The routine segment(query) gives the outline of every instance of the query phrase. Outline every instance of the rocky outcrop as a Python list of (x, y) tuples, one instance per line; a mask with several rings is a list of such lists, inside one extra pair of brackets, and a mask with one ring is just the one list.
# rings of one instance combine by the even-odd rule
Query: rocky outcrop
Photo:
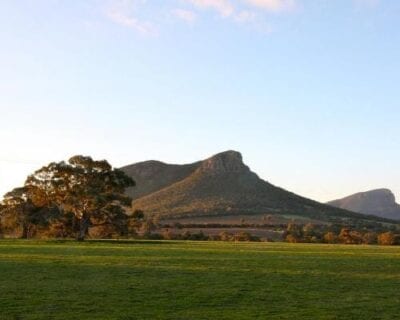
[(234, 172), (249, 171), (249, 168), (243, 163), (243, 159), (241, 153), (234, 151), (227, 151), (216, 155), (202, 162), (198, 170), (207, 173), (217, 175), (224, 174), (230, 172)]
[(396, 203), (395, 197), (392, 191), (388, 189), (377, 189), (369, 191), (357, 193), (342, 199), (332, 201), (327, 203), (330, 205), (348, 210), (365, 214), (374, 215), (380, 217), (397, 220), (400, 220), (400, 205)]

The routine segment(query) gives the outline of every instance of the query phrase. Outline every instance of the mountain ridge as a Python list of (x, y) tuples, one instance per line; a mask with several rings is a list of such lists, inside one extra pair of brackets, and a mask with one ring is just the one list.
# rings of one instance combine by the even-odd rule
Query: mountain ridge
[(365, 214), (373, 215), (389, 219), (400, 220), (400, 205), (396, 203), (396, 199), (394, 193), (389, 189), (385, 188), (381, 188), (363, 192), (359, 192), (340, 199), (334, 200), (327, 203), (329, 205), (348, 210)]
[(242, 154), (236, 151), (230, 150), (215, 155), (207, 159), (190, 164), (180, 165), (171, 165), (156, 161), (146, 161), (121, 168), (137, 182), (137, 187), (127, 191), (133, 199), (133, 209), (140, 209), (151, 215), (159, 215), (163, 217), (180, 217), (243, 214), (249, 215), (262, 214), (284, 214), (305, 216), (327, 220), (337, 217), (353, 219), (366, 219), (365, 215), (337, 208), (302, 197), (272, 184), (259, 178), (243, 161)]

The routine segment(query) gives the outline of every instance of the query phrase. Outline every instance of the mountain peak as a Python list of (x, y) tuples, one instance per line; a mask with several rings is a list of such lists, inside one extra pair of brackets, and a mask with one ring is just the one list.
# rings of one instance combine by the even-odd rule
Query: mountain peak
[(240, 172), (245, 170), (248, 171), (249, 169), (243, 162), (242, 156), (240, 152), (230, 150), (215, 155), (203, 161), (202, 166), (198, 169), (204, 172), (210, 172), (216, 174), (226, 173), (231, 172)]
[[(389, 205), (390, 206), (394, 205), (396, 200), (395, 197), (394, 193), (390, 190), (385, 188), (380, 188), (382, 189), (376, 189), (364, 192), (361, 192), (356, 194), (352, 196), (347, 197), (347, 199), (359, 199), (365, 201), (369, 201), (373, 203), (375, 205), (379, 204), (381, 206)], [(368, 204), (371, 205), (371, 203)]]
[(390, 200), (390, 202), (395, 202), (395, 196), (393, 192), (389, 189), (385, 188), (380, 188), (382, 189), (376, 189), (361, 193), (362, 194), (365, 196), (379, 196), (386, 197), (387, 200)]
[(294, 194), (271, 184), (261, 179), (244, 164), (241, 153), (230, 150), (215, 155), (205, 160), (185, 165), (173, 165), (165, 164), (157, 170), (152, 170), (153, 162), (141, 163), (125, 167), (124, 171), (137, 182), (137, 186), (126, 191), (133, 199), (133, 209), (142, 209), (150, 215), (160, 215), (164, 217), (186, 217), (241, 214), (246, 215), (283, 214), (297, 215), (330, 221), (331, 217), (361, 218), (362, 215), (327, 206)]
[(395, 196), (391, 190), (384, 188), (369, 191), (357, 193), (344, 198), (332, 201), (328, 203), (333, 206), (361, 213), (374, 215), (391, 219), (400, 220), (400, 206), (396, 202)]

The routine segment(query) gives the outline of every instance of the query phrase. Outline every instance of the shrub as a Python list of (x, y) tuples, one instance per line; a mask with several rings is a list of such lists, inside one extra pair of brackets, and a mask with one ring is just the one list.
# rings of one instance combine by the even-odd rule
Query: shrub
[(332, 232), (327, 232), (324, 236), (323, 238), (325, 243), (327, 243), (332, 244), (337, 242), (337, 236)]
[(394, 245), (395, 243), (396, 238), (393, 232), (386, 232), (378, 235), (378, 244), (381, 245)]
[(286, 237), (286, 241), (290, 243), (296, 243), (300, 242), (299, 239), (291, 234), (288, 234)]
[(363, 243), (366, 244), (376, 244), (377, 242), (377, 234), (374, 232), (368, 232), (363, 235)]

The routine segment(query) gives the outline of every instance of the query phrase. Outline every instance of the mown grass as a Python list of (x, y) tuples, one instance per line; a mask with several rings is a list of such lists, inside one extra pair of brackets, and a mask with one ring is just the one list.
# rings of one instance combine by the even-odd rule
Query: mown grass
[(196, 242), (84, 242), (0, 241), (0, 319), (195, 319), (395, 319), (399, 317), (400, 303), (400, 248), (392, 247), (248, 243)]

